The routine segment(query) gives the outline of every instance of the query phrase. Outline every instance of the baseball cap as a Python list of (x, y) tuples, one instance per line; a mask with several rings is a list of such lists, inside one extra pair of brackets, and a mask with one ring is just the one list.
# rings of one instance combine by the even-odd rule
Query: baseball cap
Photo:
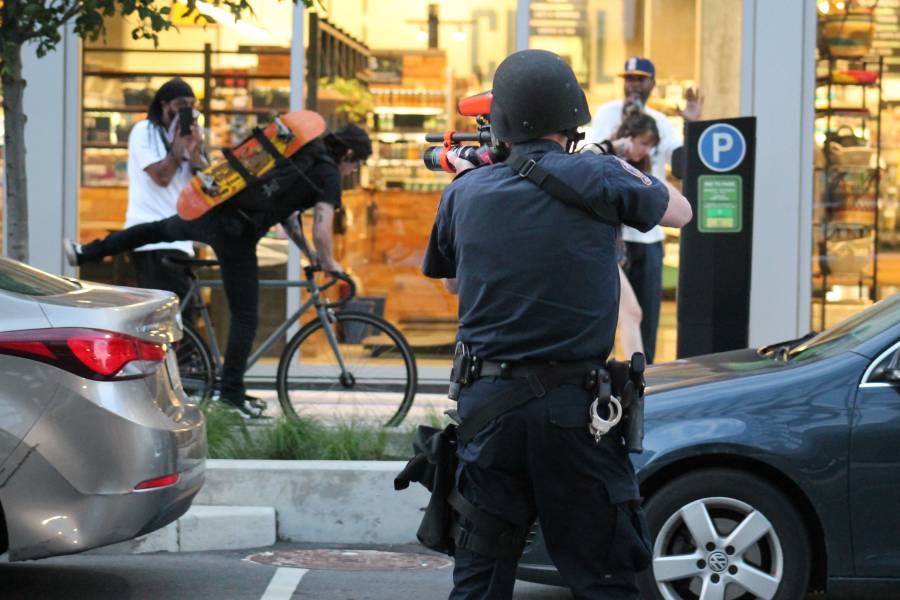
[(655, 78), (655, 67), (652, 61), (646, 58), (637, 56), (633, 56), (626, 60), (623, 73), (619, 73), (619, 77), (632, 76), (644, 76), (646, 77)]

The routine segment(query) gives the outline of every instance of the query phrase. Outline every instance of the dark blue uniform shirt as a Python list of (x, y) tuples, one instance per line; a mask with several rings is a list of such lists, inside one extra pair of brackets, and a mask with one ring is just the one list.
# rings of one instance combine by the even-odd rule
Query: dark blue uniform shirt
[[(444, 190), (422, 267), (426, 276), (437, 278), (457, 278), (459, 301), (459, 339), (470, 344), (474, 355), (491, 360), (577, 360), (607, 357), (613, 345), (619, 298), (619, 279), (615, 254), (617, 227), (597, 221), (586, 212), (557, 200), (503, 164), (481, 167), (459, 177)], [(668, 193), (664, 185), (614, 157), (591, 154), (568, 154), (554, 141), (539, 140), (515, 145), (515, 152), (526, 154), (593, 203), (612, 203), (622, 223), (646, 231), (658, 224), (667, 207)]]

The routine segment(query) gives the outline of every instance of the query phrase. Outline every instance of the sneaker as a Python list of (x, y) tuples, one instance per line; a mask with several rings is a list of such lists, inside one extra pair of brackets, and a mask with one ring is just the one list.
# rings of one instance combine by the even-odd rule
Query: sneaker
[(260, 407), (259, 404), (252, 402), (256, 399), (250, 399), (245, 396), (236, 398), (225, 396), (219, 398), (223, 404), (244, 418), (249, 419), (265, 419), (270, 418), (264, 415), (265, 406)]
[(67, 238), (63, 239), (63, 249), (67, 261), (70, 266), (74, 267), (78, 266), (81, 252), (81, 244), (78, 244)]
[(250, 405), (262, 412), (265, 412), (268, 406), (267, 402), (260, 398), (254, 397), (249, 395), (245, 395), (244, 398)]

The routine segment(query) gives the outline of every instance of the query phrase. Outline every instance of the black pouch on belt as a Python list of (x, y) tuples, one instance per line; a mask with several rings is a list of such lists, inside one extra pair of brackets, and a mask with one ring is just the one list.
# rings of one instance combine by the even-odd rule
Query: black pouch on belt
[(432, 493), (417, 533), (417, 539), (426, 547), (452, 556), (455, 548), (454, 535), (451, 529), (453, 525), (453, 509), (447, 500), (454, 488), (457, 460), (456, 450), (457, 444), (456, 425), (451, 423), (442, 430), (425, 426), (418, 427), (413, 445), (414, 456), (394, 481), (395, 490), (406, 489), (411, 482), (419, 482)]
[(643, 353), (634, 353), (630, 361), (619, 361), (611, 360), (607, 362), (607, 369), (610, 374), (613, 393), (621, 402), (624, 414), (623, 421), (623, 436), (629, 453), (643, 453), (644, 419), (644, 379), (645, 359)]

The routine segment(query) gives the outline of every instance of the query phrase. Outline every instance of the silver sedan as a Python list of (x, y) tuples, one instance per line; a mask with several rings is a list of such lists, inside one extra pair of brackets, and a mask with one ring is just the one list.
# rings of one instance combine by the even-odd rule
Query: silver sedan
[(207, 452), (204, 421), (197, 407), (185, 401), (171, 344), (182, 335), (177, 299), (168, 293), (102, 285), (57, 277), (8, 259), (0, 258), (0, 510), (0, 554), (7, 550), (11, 561), (73, 553), (133, 538), (162, 527), (185, 513), (202, 485)]

